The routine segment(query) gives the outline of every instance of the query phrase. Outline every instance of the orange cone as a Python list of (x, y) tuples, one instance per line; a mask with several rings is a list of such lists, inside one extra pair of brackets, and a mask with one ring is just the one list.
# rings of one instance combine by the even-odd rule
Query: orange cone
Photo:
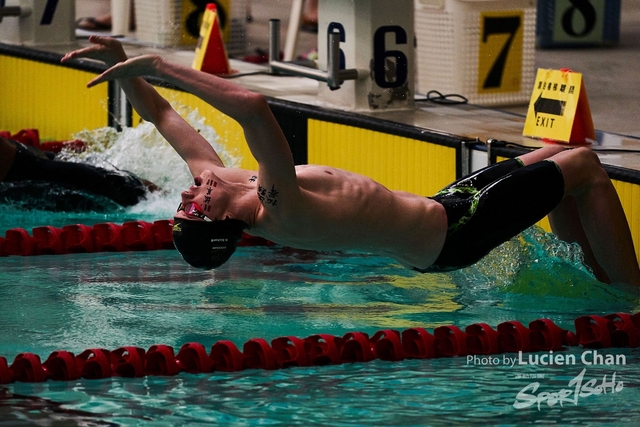
[(228, 58), (223, 40), (215, 3), (210, 3), (207, 6), (202, 19), (198, 44), (195, 51), (195, 55), (192, 68), (211, 74), (218, 74), (223, 75), (230, 74), (230, 68)]
[(584, 83), (582, 83), (580, 89), (579, 97), (571, 133), (569, 140), (569, 144), (583, 144), (588, 143), (588, 140), (595, 140), (596, 138), (594, 126)]

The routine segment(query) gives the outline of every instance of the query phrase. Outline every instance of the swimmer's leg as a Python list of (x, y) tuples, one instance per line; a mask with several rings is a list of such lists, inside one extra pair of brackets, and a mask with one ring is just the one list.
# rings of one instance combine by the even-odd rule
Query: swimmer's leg
[[(590, 266), (598, 280), (607, 283), (611, 282), (603, 269), (599, 264), (595, 256), (580, 220), (579, 214), (575, 198), (568, 196), (549, 214), (549, 218), (552, 229), (559, 238), (570, 243), (576, 242), (580, 245), (583, 251), (585, 259), (585, 263)], [(551, 157), (567, 149), (556, 143), (528, 153), (519, 157), (523, 164), (528, 165)]]
[[(628, 223), (616, 191), (611, 181), (595, 153), (588, 148), (579, 148), (558, 153), (550, 158), (559, 166), (564, 177), (565, 187), (565, 195), (575, 198), (575, 207), (587, 242), (582, 244), (588, 245), (598, 263), (612, 282), (640, 285), (640, 271)], [(575, 234), (576, 221), (575, 210), (572, 214), (567, 205), (560, 205), (560, 210), (551, 214), (551, 222), (555, 234), (577, 241), (579, 236)]]
[(579, 244), (584, 254), (584, 261), (592, 270), (597, 279), (602, 282), (607, 283), (611, 282), (604, 270), (598, 262), (592, 249), (587, 236), (581, 222), (576, 200), (573, 196), (566, 196), (563, 200), (549, 215), (549, 219), (552, 229), (557, 237), (567, 242)]
[(548, 159), (553, 156), (557, 154), (566, 150), (566, 147), (558, 144), (550, 144), (543, 147), (529, 152), (523, 155), (516, 157), (521, 161), (523, 165), (528, 165), (543, 160)]
[[(488, 185), (475, 195), (463, 201), (461, 206), (467, 203), (472, 213), (455, 231), (448, 233), (443, 250), (434, 264), (436, 270), (459, 268), (468, 266), (478, 261), (496, 247), (510, 239), (537, 222), (554, 209), (564, 196), (563, 179), (561, 171), (554, 162), (544, 161), (520, 168)], [(447, 210), (450, 203), (456, 208), (459, 202), (445, 198), (441, 201)], [(453, 211), (450, 205), (448, 211)]]
[(438, 192), (437, 195), (441, 195), (456, 192), (456, 190), (469, 189), (479, 190), (494, 181), (518, 169), (523, 165), (521, 161), (517, 159), (510, 159), (483, 168), (461, 178), (448, 185)]
[[(563, 240), (571, 243), (575, 242), (579, 244), (583, 251), (585, 259), (585, 263), (590, 266), (598, 280), (607, 283), (610, 281), (602, 268), (596, 259), (580, 220), (575, 199), (572, 197), (565, 197), (561, 203), (550, 213), (549, 218), (552, 229), (557, 236)], [(552, 144), (530, 152), (519, 157), (523, 164), (528, 165), (551, 157), (567, 149), (568, 148), (557, 144)]]
[(532, 151), (520, 156), (494, 164), (478, 170), (453, 182), (441, 190), (438, 194), (448, 193), (455, 188), (468, 188), (481, 189), (498, 179), (516, 170), (522, 166), (534, 163), (548, 158), (566, 149), (559, 145), (547, 145), (545, 147)]

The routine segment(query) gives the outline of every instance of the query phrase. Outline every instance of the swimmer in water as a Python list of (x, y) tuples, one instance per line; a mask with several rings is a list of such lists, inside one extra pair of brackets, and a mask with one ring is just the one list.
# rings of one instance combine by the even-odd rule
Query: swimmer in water
[[(129, 100), (142, 118), (153, 123), (187, 164), (194, 178), (194, 184), (182, 193), (182, 201), (175, 216), (174, 243), (186, 261), (197, 267), (217, 268), (231, 256), (243, 231), (294, 248), (316, 250), (360, 250), (391, 257), (417, 271), (443, 271), (461, 268), (475, 263), (495, 247), (511, 238), (549, 214), (553, 230), (562, 239), (580, 244), (590, 265), (601, 281), (640, 285), (640, 273), (629, 228), (616, 192), (596, 154), (586, 148), (566, 150), (559, 146), (549, 146), (489, 167), (457, 181), (430, 198), (399, 191), (391, 191), (368, 177), (327, 166), (311, 165), (295, 166), (288, 143), (264, 96), (245, 89), (227, 80), (167, 61), (154, 54), (128, 59), (120, 43), (114, 39), (92, 36), (92, 46), (66, 54), (62, 62), (77, 58), (90, 58), (104, 61), (111, 68), (88, 83), (89, 88), (108, 80), (118, 80)], [(226, 168), (212, 147), (141, 76), (157, 77), (199, 97), (241, 125), (248, 145), (258, 164), (258, 171)]]
[(125, 207), (134, 205), (146, 198), (148, 191), (155, 191), (159, 188), (147, 181), (140, 178), (129, 172), (120, 170), (114, 167), (107, 169), (85, 163), (71, 162), (56, 159), (54, 153), (46, 152), (10, 139), (0, 136), (0, 200), (7, 201), (27, 207), (36, 207), (43, 210), (67, 211), (91, 210), (95, 211), (106, 210), (105, 200), (95, 199), (95, 195), (109, 199), (113, 203), (109, 208), (120, 206)]

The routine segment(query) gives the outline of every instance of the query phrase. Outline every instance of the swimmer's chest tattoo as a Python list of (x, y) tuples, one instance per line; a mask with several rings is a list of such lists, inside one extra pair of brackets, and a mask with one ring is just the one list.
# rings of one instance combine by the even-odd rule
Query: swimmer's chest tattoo
[(260, 201), (263, 205), (269, 205), (276, 206), (277, 204), (279, 192), (276, 190), (274, 184), (270, 190), (268, 190), (260, 185), (258, 185), (257, 194)]

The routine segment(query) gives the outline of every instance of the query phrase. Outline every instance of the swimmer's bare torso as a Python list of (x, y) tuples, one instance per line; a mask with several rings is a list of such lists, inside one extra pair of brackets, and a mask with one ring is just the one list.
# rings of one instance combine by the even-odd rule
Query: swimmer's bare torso
[(235, 169), (218, 169), (216, 173), (235, 181), (240, 180), (248, 183), (248, 187), (242, 189), (254, 197), (242, 197), (245, 207), (255, 213), (252, 217), (248, 233), (268, 239), (281, 244), (301, 249), (324, 250), (341, 250), (348, 249), (361, 250), (392, 257), (407, 266), (425, 268), (431, 265), (440, 252), (446, 236), (447, 221), (443, 206), (428, 198), (404, 192), (390, 190), (369, 178), (340, 169), (325, 166), (303, 165), (296, 167), (296, 176), (299, 193), (291, 195), (276, 186), (270, 186), (260, 181), (254, 172)]
[[(250, 233), (287, 245), (299, 248), (325, 250), (358, 249), (392, 257), (411, 267), (427, 268), (435, 261), (444, 243), (447, 225), (445, 210), (439, 203), (420, 196), (390, 190), (368, 178), (331, 167), (301, 166), (295, 168), (287, 140), (263, 95), (249, 91), (229, 81), (176, 64), (171, 63), (156, 55), (148, 55), (127, 59), (118, 40), (93, 36), (89, 41), (94, 45), (66, 54), (62, 62), (81, 57), (89, 57), (107, 62), (111, 68), (88, 83), (89, 87), (114, 79), (118, 80), (129, 100), (143, 119), (151, 121), (187, 164), (196, 181), (202, 181), (181, 194), (183, 205), (191, 201), (201, 203), (207, 217), (212, 220), (230, 218), (241, 220), (251, 225)], [(222, 162), (209, 143), (196, 131), (140, 76), (154, 76), (194, 94), (222, 113), (234, 119), (242, 126), (247, 144), (259, 167), (255, 179), (253, 172), (223, 167)], [(220, 184), (205, 204), (200, 188), (207, 182), (206, 173), (219, 172)], [(277, 199), (276, 205), (263, 198), (271, 195)]]

